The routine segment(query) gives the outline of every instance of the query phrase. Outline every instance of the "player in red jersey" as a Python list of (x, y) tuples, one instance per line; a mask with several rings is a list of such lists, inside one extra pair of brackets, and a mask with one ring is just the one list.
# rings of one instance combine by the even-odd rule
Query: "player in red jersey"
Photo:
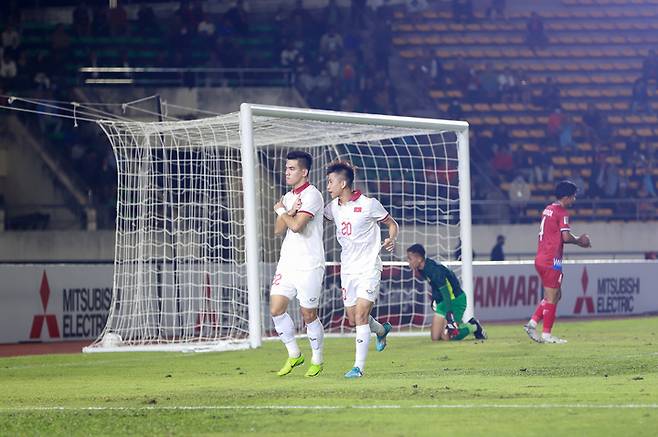
[[(557, 304), (561, 298), (562, 266), (563, 247), (565, 243), (577, 245), (584, 248), (591, 247), (590, 237), (586, 234), (577, 237), (572, 234), (569, 222), (568, 208), (575, 202), (577, 187), (572, 181), (561, 181), (556, 185), (555, 194), (557, 201), (547, 206), (543, 211), (538, 238), (538, 246), (535, 261), (535, 267), (541, 279), (544, 290), (544, 297), (537, 307), (528, 324), (524, 325), (524, 329), (531, 339), (540, 343), (566, 343), (566, 340), (553, 336), (551, 332), (555, 319)], [(537, 325), (543, 318), (543, 331), (541, 337), (536, 333)]]

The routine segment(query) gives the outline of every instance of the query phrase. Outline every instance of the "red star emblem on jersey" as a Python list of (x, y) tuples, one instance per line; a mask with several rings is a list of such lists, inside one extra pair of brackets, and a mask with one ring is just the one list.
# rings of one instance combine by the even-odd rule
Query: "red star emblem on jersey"
[(358, 213), (362, 212), (362, 207), (354, 207), (354, 212), (360, 212)]

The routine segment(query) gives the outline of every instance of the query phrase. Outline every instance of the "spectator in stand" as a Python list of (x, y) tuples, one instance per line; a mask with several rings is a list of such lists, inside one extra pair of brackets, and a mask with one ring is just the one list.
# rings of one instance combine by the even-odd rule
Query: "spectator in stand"
[(93, 15), (91, 29), (92, 35), (98, 37), (104, 37), (109, 35), (110, 31), (108, 19), (108, 11), (106, 6), (100, 6), (100, 5), (93, 8)]
[(320, 42), (320, 53), (326, 56), (334, 52), (338, 54), (342, 53), (343, 45), (343, 39), (334, 26), (331, 26), (327, 32), (321, 37)]
[(455, 120), (463, 120), (464, 116), (463, 110), (461, 105), (457, 99), (453, 99), (450, 103), (447, 109), (446, 113), (448, 119)]
[(573, 144), (572, 134), (573, 128), (570, 118), (567, 114), (563, 112), (561, 108), (557, 107), (548, 117), (546, 132), (547, 132), (547, 140), (559, 146), (563, 152), (568, 148), (572, 148)]
[[(638, 200), (636, 204), (636, 215), (639, 220), (654, 220), (656, 217), (655, 197), (650, 196), (646, 189), (645, 185), (641, 185), (637, 194)], [(650, 259), (656, 259), (654, 253), (654, 257)]]
[(90, 31), (91, 19), (92, 12), (87, 5), (85, 1), (81, 1), (78, 5), (73, 11), (73, 28), (74, 32), (77, 37), (85, 37), (90, 35)]
[(416, 13), (421, 12), (427, 9), (428, 5), (427, 0), (406, 0), (406, 6), (407, 12), (412, 13)]
[(452, 13), (453, 19), (457, 22), (468, 22), (472, 21), (474, 17), (473, 12), (473, 4), (472, 0), (452, 0)]
[(156, 37), (160, 35), (161, 31), (159, 24), (154, 11), (152, 7), (147, 5), (142, 5), (138, 11), (137, 26), (138, 31), (141, 36), (150, 37)]
[(327, 29), (336, 28), (340, 28), (343, 24), (343, 15), (340, 9), (337, 4), (337, 0), (329, 0), (329, 2), (325, 8), (324, 8), (322, 16), (325, 22)]
[(525, 209), (531, 197), (531, 193), (530, 186), (521, 174), (517, 174), (511, 183), (508, 194), (511, 203), (512, 223), (519, 223), (525, 215)]
[(288, 20), (293, 26), (298, 28), (302, 35), (318, 35), (318, 26), (316, 26), (315, 21), (311, 14), (303, 7), (303, 0), (296, 0), (295, 6), (289, 15)]
[(107, 17), (109, 26), (110, 34), (113, 36), (124, 36), (128, 34), (128, 18), (126, 9), (123, 7), (122, 2), (118, 2), (115, 8), (110, 8), (107, 12)]
[(642, 75), (647, 81), (658, 80), (658, 57), (656, 53), (655, 49), (650, 49), (647, 56), (643, 61), (642, 68)]
[(490, 4), (486, 11), (486, 15), (488, 19), (501, 19), (506, 20), (506, 0), (491, 0)]
[(464, 93), (466, 91), (470, 81), (471, 73), (471, 68), (469, 64), (465, 61), (463, 57), (459, 56), (458, 57), (453, 67), (452, 78), (453, 83)]
[(618, 196), (620, 181), (619, 169), (615, 163), (606, 166), (604, 174), (604, 180), (603, 193), (606, 198), (614, 198)]
[(445, 70), (443, 64), (441, 60), (437, 55), (433, 55), (431, 51), (428, 50), (427, 53), (430, 58), (429, 67), (429, 74), (430, 80), (433, 86), (438, 87), (443, 87), (445, 84)]
[(37, 58), (33, 66), (33, 80), (36, 85), (38, 90), (46, 90), (51, 88), (52, 64), (48, 56), (48, 52), (42, 50), (37, 56)]
[(654, 260), (658, 259), (658, 252), (654, 251), (650, 251), (645, 253), (645, 259), (648, 260)]
[(648, 87), (647, 80), (643, 75), (634, 82), (632, 90), (632, 94), (631, 111), (636, 114), (639, 113), (645, 113), (652, 114), (653, 112), (649, 101)]
[(506, 67), (504, 70), (499, 73), (497, 78), (498, 84), (498, 92), (501, 97), (503, 102), (516, 102), (520, 100), (519, 89), (518, 83), (514, 73), (510, 67)]
[(530, 84), (527, 73), (524, 69), (517, 69), (517, 79), (519, 96), (520, 102), (528, 105), (531, 101), (532, 92)]
[(499, 100), (498, 91), (499, 93), (498, 77), (495, 71), (492, 63), (487, 62), (484, 68), (481, 72), (479, 76), (479, 81), (480, 87), (484, 101), (492, 103)]
[(18, 49), (21, 43), (21, 38), (20, 34), (16, 28), (13, 23), (9, 22), (4, 30), (1, 35), (2, 45), (3, 52), (6, 52), (13, 57), (16, 57), (18, 53)]
[(4, 52), (0, 60), (0, 78), (5, 85), (10, 89), (15, 86), (15, 79), (18, 73), (17, 69), (17, 65), (15, 61), (9, 52)]
[(538, 49), (544, 48), (548, 42), (548, 39), (544, 31), (544, 24), (542, 19), (536, 12), (532, 12), (531, 16), (526, 24), (527, 33), (526, 34), (526, 42), (530, 49), (534, 52)]
[(603, 140), (608, 137), (608, 130), (607, 121), (599, 110), (590, 102), (587, 106), (586, 112), (583, 114), (582, 119), (586, 135), (590, 142), (595, 142)]
[(548, 77), (542, 87), (540, 95), (537, 100), (537, 105), (543, 108), (548, 110), (552, 110), (557, 107), (561, 106), (560, 90), (552, 77)]
[(498, 235), (495, 246), (492, 248), (490, 256), (490, 261), (504, 261), (505, 257), (503, 249), (505, 242), (505, 237), (502, 235)]
[(244, 0), (236, 0), (235, 5), (228, 10), (225, 15), (226, 19), (231, 24), (238, 34), (242, 35), (246, 35), (249, 30), (248, 19), (248, 12)]
[(492, 136), (491, 141), (496, 144), (501, 145), (506, 145), (510, 144), (510, 138), (509, 131), (506, 125), (500, 123), (495, 126), (492, 131)]
[(514, 161), (508, 145), (498, 145), (494, 144), (493, 149), (494, 152), (491, 164), (492, 169), (504, 180), (509, 180), (514, 170)]
[(552, 183), (554, 179), (554, 168), (552, 160), (549, 154), (542, 152), (533, 154), (533, 160), (535, 179), (536, 183), (542, 184), (543, 182)]
[(280, 54), (280, 63), (282, 67), (287, 68), (295, 68), (297, 65), (297, 61), (300, 55), (299, 51), (295, 46), (293, 40), (288, 40), (286, 45)]

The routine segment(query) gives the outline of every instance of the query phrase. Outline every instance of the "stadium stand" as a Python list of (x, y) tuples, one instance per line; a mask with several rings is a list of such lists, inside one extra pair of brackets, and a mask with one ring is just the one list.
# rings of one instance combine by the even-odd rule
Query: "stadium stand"
[[(93, 79), (130, 80), (131, 84), (186, 87), (259, 85), (296, 87), (311, 107), (381, 113), (419, 113), (444, 118), (465, 118), (472, 126), (474, 221), (491, 220), (488, 210), (496, 203), (504, 220), (511, 205), (502, 205), (522, 179), (531, 194), (524, 207), (513, 209), (520, 222), (535, 220), (538, 209), (549, 199), (553, 180), (570, 177), (583, 189), (577, 219), (632, 220), (654, 218), (658, 177), (656, 162), (658, 57), (650, 49), (658, 43), (655, 0), (635, 0), (635, 8), (618, 8), (623, 2), (611, 0), (565, 0), (548, 8), (538, 7), (537, 13), (508, 7), (504, 18), (489, 19), (483, 9), (456, 18), (446, 2), (431, 2), (426, 9), (405, 6), (404, 2), (382, 2), (376, 7), (354, 0), (349, 7), (332, 1), (320, 8), (284, 3), (276, 10), (248, 10), (242, 1), (221, 10), (205, 2), (137, 2), (128, 13), (121, 5), (116, 9), (63, 1), (57, 2), (70, 18), (63, 24), (35, 13), (31, 5), (9, 2), (3, 5), (2, 39), (4, 48), (0, 64), (0, 94), (66, 101), (76, 101), (76, 90), (92, 86)], [(32, 128), (96, 203), (103, 206), (101, 226), (112, 227), (114, 160), (102, 136), (90, 129), (74, 129), (68, 124), (23, 116), (19, 119)], [(529, 41), (528, 27), (539, 25), (545, 38)], [(248, 70), (281, 68), (252, 81)], [(112, 73), (93, 71), (103, 67), (122, 67), (128, 70)], [(155, 68), (141, 73), (129, 68)]]

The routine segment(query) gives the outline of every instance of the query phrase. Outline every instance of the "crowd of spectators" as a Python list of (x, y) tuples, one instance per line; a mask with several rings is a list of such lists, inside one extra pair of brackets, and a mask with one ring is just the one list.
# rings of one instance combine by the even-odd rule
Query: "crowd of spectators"
[[(29, 89), (35, 98), (71, 101), (71, 66), (74, 49), (85, 50), (84, 64), (90, 66), (142, 66), (118, 42), (130, 38), (152, 39), (163, 42), (151, 65), (174, 67), (247, 67), (263, 66), (242, 43), (257, 34), (257, 27), (264, 22), (272, 28), (267, 49), (273, 53), (270, 60), (291, 71), (294, 84), (311, 107), (390, 114), (398, 113), (398, 95), (391, 79), (391, 65), (394, 7), (389, 0), (352, 0), (348, 3), (329, 0), (323, 9), (307, 9), (302, 0), (293, 3), (281, 2), (277, 10), (265, 17), (251, 12), (247, 1), (238, 0), (222, 13), (207, 13), (204, 1), (181, 1), (170, 14), (156, 13), (148, 3), (140, 6), (135, 20), (130, 20), (122, 3), (110, 10), (104, 3), (91, 6), (82, 0), (72, 11), (72, 25), (55, 25), (49, 32), (47, 46), (37, 51), (24, 49), (20, 10), (13, 1), (3, 5), (0, 57), (0, 94)], [(491, 137), (472, 132), (472, 157), (478, 168), (473, 172), (475, 200), (505, 201), (509, 204), (492, 213), (503, 219), (521, 216), (537, 184), (552, 183), (555, 178), (552, 157), (591, 154), (590, 176), (573, 175), (585, 195), (592, 198), (611, 199), (630, 195), (649, 200), (638, 203), (637, 217), (651, 217), (656, 192), (653, 174), (656, 160), (655, 144), (642, 144), (638, 137), (620, 138), (608, 122), (607, 117), (591, 103), (583, 113), (571, 113), (563, 108), (560, 87), (554, 78), (547, 76), (541, 85), (531, 85), (527, 71), (519, 68), (500, 68), (492, 62), (472, 62), (460, 57), (449, 60), (453, 68), (445, 68), (446, 61), (425, 48), (411, 65), (413, 81), (426, 90), (448, 88), (461, 90), (462, 99), (451, 98), (444, 116), (450, 119), (464, 119), (463, 103), (520, 103), (540, 110), (546, 118), (545, 137), (539, 141), (539, 150), (527, 149), (518, 143), (513, 152), (509, 129), (503, 124), (480, 128), (491, 132)], [(114, 160), (111, 155), (95, 148), (95, 144), (107, 149), (104, 141), (92, 141), (91, 132), (77, 129), (57, 118), (42, 118), (38, 122), (39, 131), (89, 185), (97, 202), (112, 205), (114, 193), (103, 182), (112, 180)], [(651, 103), (658, 78), (658, 55), (651, 49), (633, 85), (630, 112), (638, 114), (653, 114)], [(477, 12), (471, 0), (451, 0), (452, 21), (468, 23), (477, 19), (508, 20), (506, 0), (490, 0)], [(536, 53), (550, 44), (540, 14), (532, 13), (526, 22), (525, 43)], [(446, 10), (445, 1), (407, 0), (403, 6), (409, 14), (419, 14), (431, 8)], [(626, 145), (621, 164), (610, 160), (614, 155), (610, 145), (621, 140)], [(118, 54), (111, 58), (97, 49), (95, 42), (106, 41)], [(580, 152), (579, 144), (590, 144), (594, 151)], [(198, 77), (185, 82), (190, 86), (198, 86)], [(43, 112), (53, 111), (44, 105)]]

